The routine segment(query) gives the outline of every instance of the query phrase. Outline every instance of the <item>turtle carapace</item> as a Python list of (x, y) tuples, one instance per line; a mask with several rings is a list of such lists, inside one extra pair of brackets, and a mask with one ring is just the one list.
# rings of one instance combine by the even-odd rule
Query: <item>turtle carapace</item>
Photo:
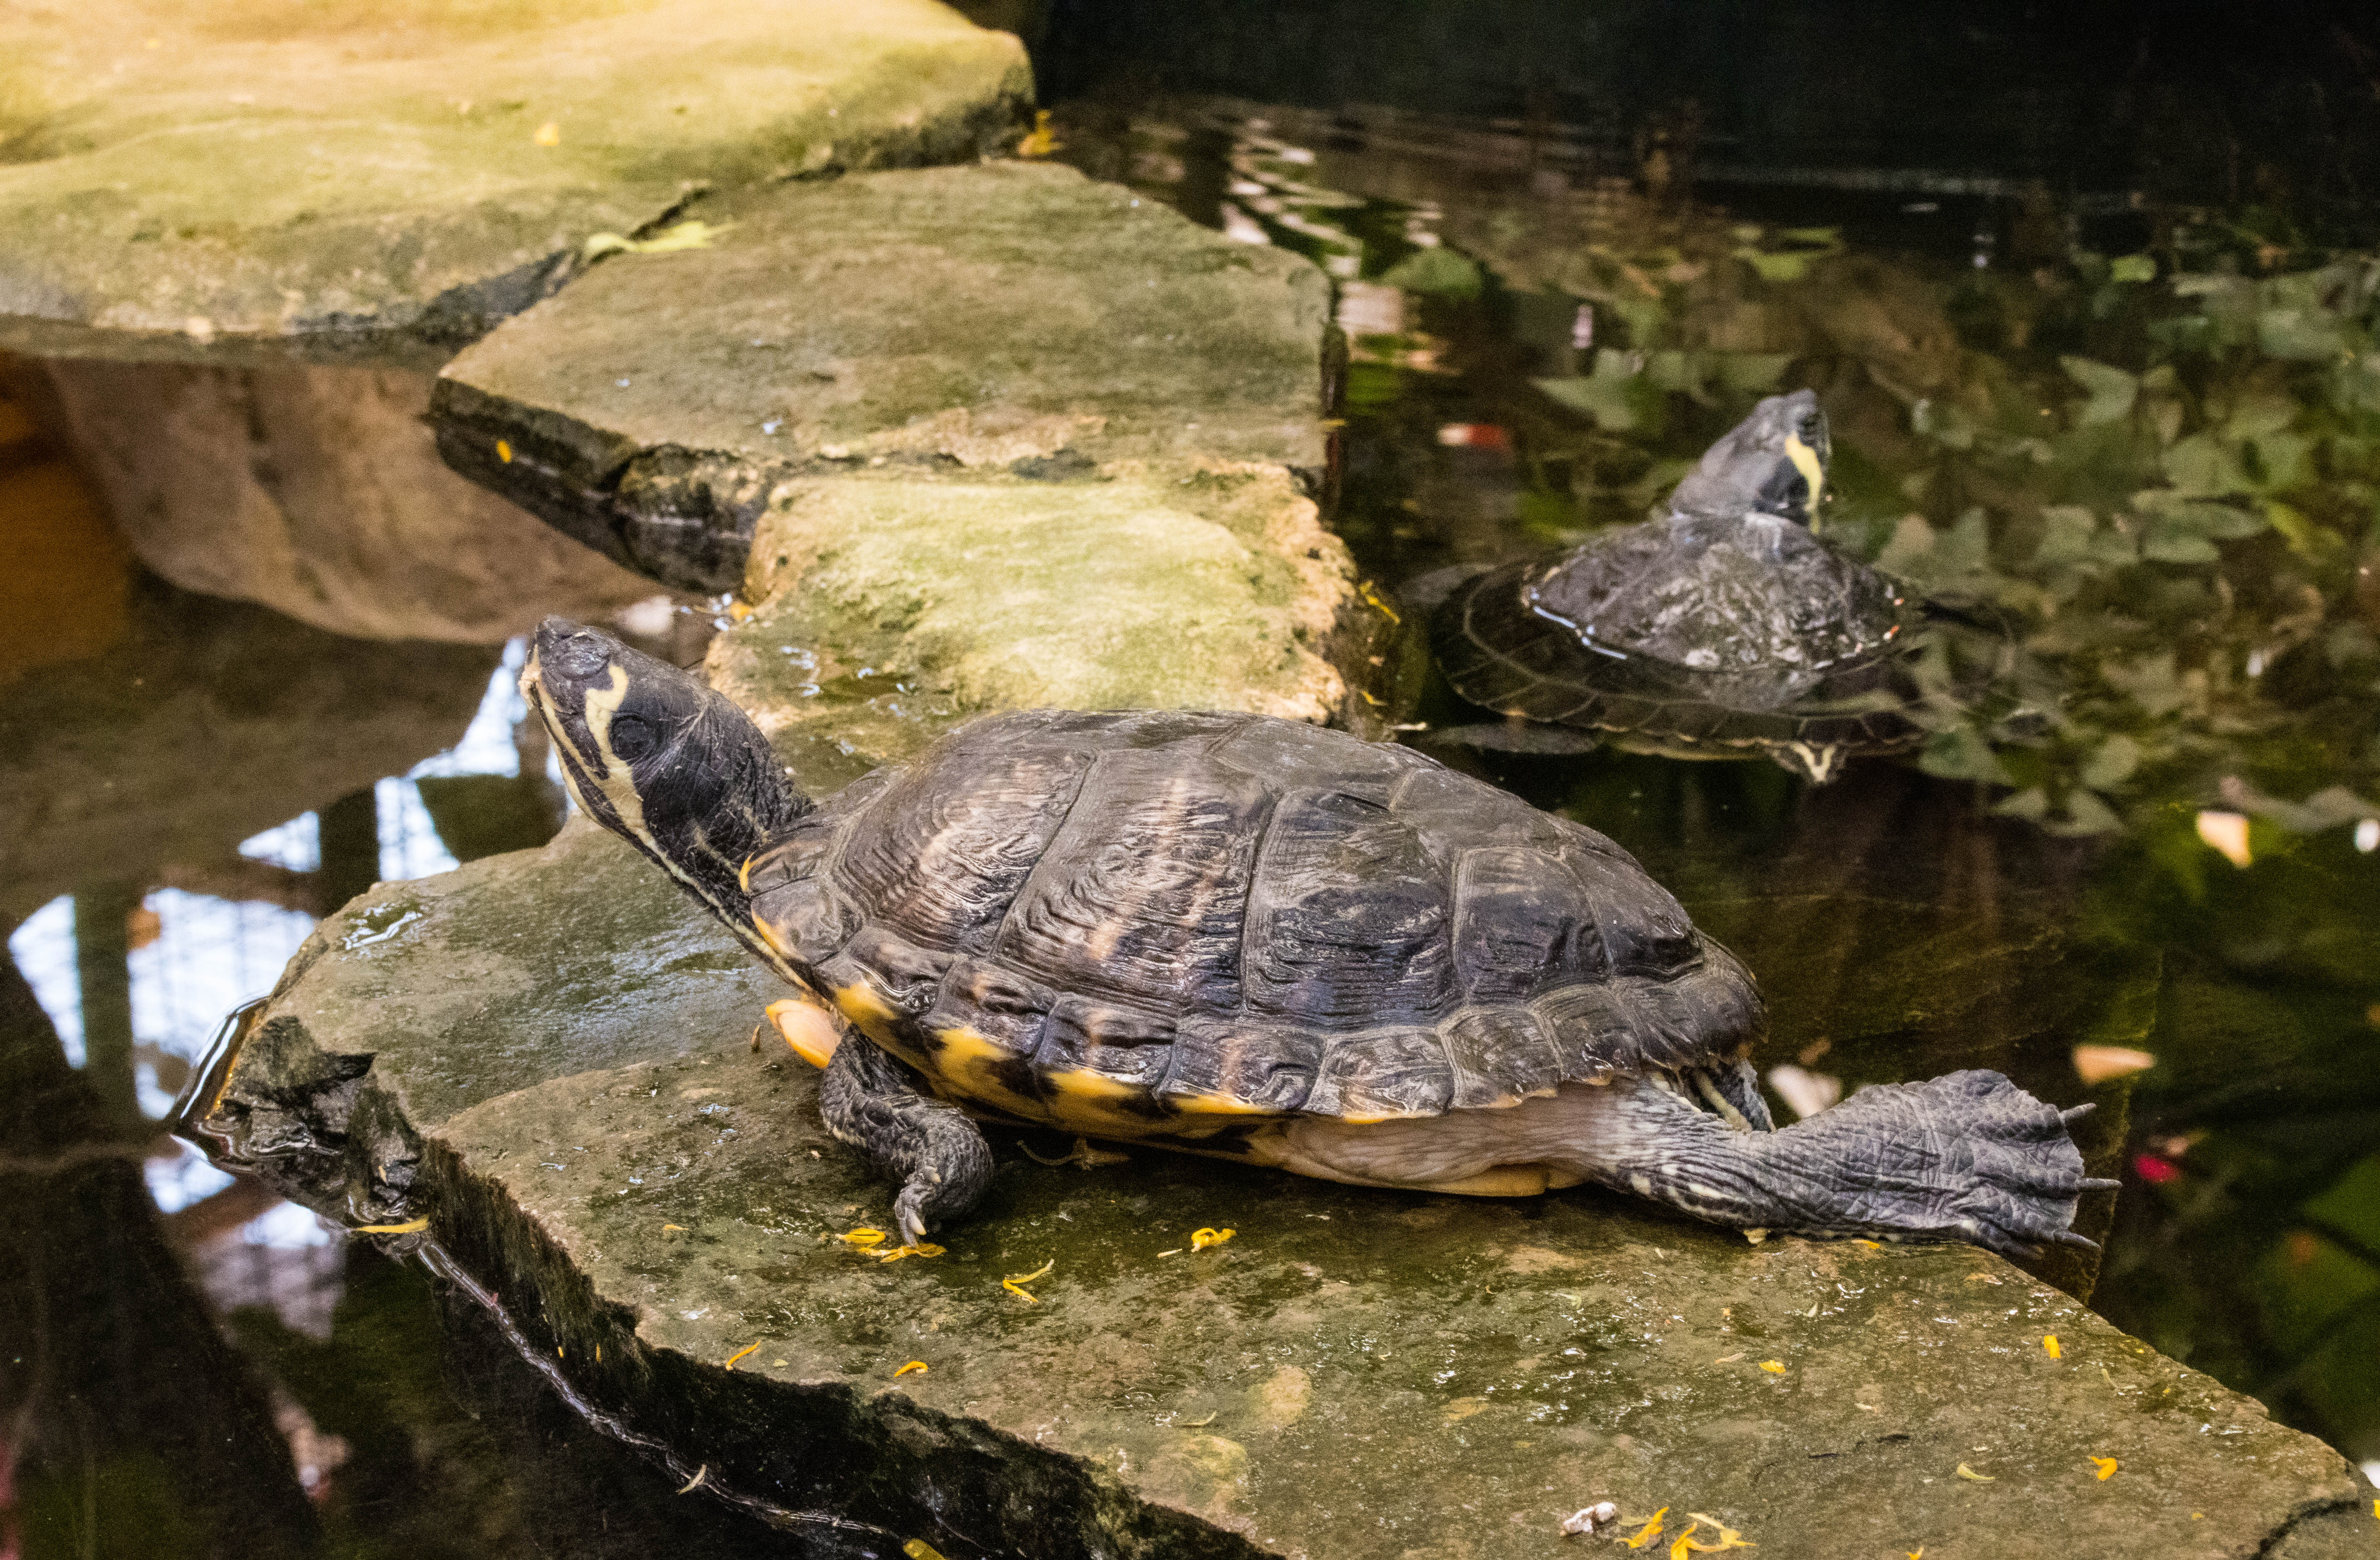
[[(1845, 756), (1907, 749), (1925, 734), (1906, 714), (1917, 696), (1903, 663), (1918, 617), (1891, 581), (1812, 532), (1831, 455), (1824, 413), (1809, 390), (1762, 400), (1747, 418), (1711, 447), (1674, 491), (1666, 516), (1605, 533), (1566, 554), (1503, 564), (1470, 578), (1448, 596), (1432, 619), (1433, 650), (1452, 688), (1464, 699), (1510, 717), (1577, 732), (1574, 746), (1607, 740), (1626, 747), (1687, 757), (1767, 757), (1816, 781), (1833, 778)], [(1558, 734), (1513, 740), (1478, 727), (1481, 745), (1553, 746)]]
[(817, 804), (802, 796), (746, 714), (701, 683), (599, 632), (550, 619), (538, 631), (521, 685), (553, 735), (569, 789), (588, 814), (652, 858), (801, 993), (779, 1025), (825, 1072), (820, 1098), (827, 1127), (900, 1185), (894, 1215), (908, 1240), (972, 1205), (992, 1168), (978, 1119), (1045, 1125), (1092, 1137), (1216, 1155), (1345, 1182), (1488, 1195), (1528, 1194), (1595, 1180), (1737, 1227), (1972, 1240), (2006, 1251), (2064, 1240), (2085, 1179), (2058, 1112), (1987, 1071), (1869, 1091), (1810, 1120), (1775, 1131), (1746, 1057), (1765, 1021), (1753, 977), (1611, 840), (1404, 749), (1279, 719), (1234, 713), (1031, 711), (984, 717)]

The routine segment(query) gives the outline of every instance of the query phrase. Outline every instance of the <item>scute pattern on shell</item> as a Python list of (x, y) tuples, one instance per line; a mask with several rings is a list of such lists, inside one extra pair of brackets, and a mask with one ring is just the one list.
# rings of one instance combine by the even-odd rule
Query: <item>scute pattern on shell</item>
[[(1146, 712), (1098, 715), (1036, 711), (978, 720), (880, 780), (828, 801), (751, 865), (755, 913), (825, 991), (860, 988), (886, 1010), (868, 1032), (953, 1091), (1009, 1111), (1089, 1094), (1110, 1116), (1160, 1133), (1189, 1111), (1389, 1118), (1510, 1104), (1569, 1082), (1730, 1056), (1757, 1036), (1764, 1020), (1752, 977), (1731, 955), (1696, 932), (1674, 900), (1611, 841), (1406, 750), (1266, 717)], [(964, 1070), (943, 1054), (956, 1034), (973, 1049)]]

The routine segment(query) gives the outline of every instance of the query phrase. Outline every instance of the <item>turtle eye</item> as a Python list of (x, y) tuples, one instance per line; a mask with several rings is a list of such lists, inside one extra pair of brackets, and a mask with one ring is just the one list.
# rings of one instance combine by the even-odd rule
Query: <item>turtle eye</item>
[(660, 744), (660, 734), (651, 722), (638, 716), (623, 714), (614, 717), (610, 724), (608, 741), (613, 754), (625, 762), (633, 763), (652, 753)]

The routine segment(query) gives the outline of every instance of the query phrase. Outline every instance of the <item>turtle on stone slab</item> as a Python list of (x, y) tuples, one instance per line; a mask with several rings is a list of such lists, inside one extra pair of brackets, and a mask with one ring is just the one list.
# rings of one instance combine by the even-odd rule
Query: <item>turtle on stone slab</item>
[(1547, 752), (1583, 751), (1603, 744), (1690, 758), (1766, 757), (1818, 783), (1835, 778), (1847, 756), (1907, 750), (1927, 735), (1912, 713), (1923, 697), (1909, 664), (1924, 642), (1952, 621), (1937, 605), (1912, 601), (1897, 583), (1833, 546), (1811, 527), (1825, 493), (1831, 450), (1825, 417), (1812, 391), (1769, 397), (1706, 452), (1672, 494), (1665, 516), (1607, 532), (1559, 557), (1517, 560), (1463, 578), (1437, 602), (1431, 622), (1432, 651), (1456, 694), (1509, 720), (1450, 729), (1440, 735), (1485, 747)]
[(771, 1011), (795, 1049), (825, 1068), (820, 1101), (826, 1126), (898, 1186), (894, 1220), (910, 1243), (974, 1205), (993, 1170), (979, 1120), (1047, 1127), (1121, 1144), (1160, 1146), (1363, 1185), (1505, 1197), (1598, 1182), (1735, 1227), (1973, 1242), (2009, 1252), (2064, 1240), (2088, 1180), (2061, 1114), (1991, 1071), (1871, 1089), (1813, 1119), (1776, 1131), (1747, 1058), (1765, 1021), (1753, 976), (1613, 841), (1408, 750), (1281, 719), (1241, 713), (1028, 711), (981, 717), (820, 802), (803, 795), (750, 718), (700, 681), (596, 631), (551, 618), (537, 632), (521, 686), (552, 735), (569, 789), (588, 815), (645, 853), (802, 995)]

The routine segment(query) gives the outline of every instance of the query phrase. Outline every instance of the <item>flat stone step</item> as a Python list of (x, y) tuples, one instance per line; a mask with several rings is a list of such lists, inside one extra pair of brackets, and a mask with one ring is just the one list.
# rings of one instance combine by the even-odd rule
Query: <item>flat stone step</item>
[[(857, 1553), (1075, 1555), (1536, 1556), (1557, 1550), (1565, 1515), (1609, 1498), (1639, 1525), (1664, 1513), (1653, 1554), (1734, 1530), (1769, 1557), (1906, 1554), (2027, 1557), (2292, 1554), (2288, 1530), (2342, 1536), (2365, 1495), (2344, 1459), (1996, 1257), (1973, 1250), (1743, 1240), (1593, 1190), (1504, 1203), (1347, 1188), (1150, 1151), (1091, 1170), (1034, 1163), (1004, 1131), (990, 1194), (937, 1256), (884, 1264), (842, 1236), (889, 1218), (889, 1192), (821, 1130), (808, 1066), (751, 1036), (775, 985), (626, 845), (580, 820), (548, 847), (375, 890), (325, 923), (243, 1042), (212, 1120), (239, 1149), (350, 1225), (428, 1219), (419, 1241), (506, 1314), (523, 1347), (686, 1480)], [(1199, 1227), (1234, 1230), (1225, 1244), (1192, 1250)]]
[(433, 368), (464, 344), (577, 274), (597, 235), (635, 236), (701, 187), (725, 187), (837, 170), (971, 160), (1011, 142), (1032, 90), (1021, 44), (928, 0), (591, 0), (381, 9), (222, 0), (160, 8), (121, 0), (79, 0), (72, 6), (10, 8), (1, 24), (0, 346), (43, 355), (240, 359), (284, 354)]
[(1261, 465), (1293, 474), (1311, 494), (1325, 489), (1330, 431), (1322, 417), (1334, 346), (1326, 279), (1309, 262), (1275, 249), (1234, 244), (1127, 191), (1058, 166), (1002, 163), (879, 174), (707, 197), (683, 208), (705, 247), (616, 256), (459, 356), (443, 373), (431, 413), (448, 463), (622, 562), (672, 585), (715, 591), (737, 587), (754, 531), (781, 486), (795, 477), (952, 474), (1021, 484), (1020, 494), (1135, 474), (1192, 486), (1202, 473)]

